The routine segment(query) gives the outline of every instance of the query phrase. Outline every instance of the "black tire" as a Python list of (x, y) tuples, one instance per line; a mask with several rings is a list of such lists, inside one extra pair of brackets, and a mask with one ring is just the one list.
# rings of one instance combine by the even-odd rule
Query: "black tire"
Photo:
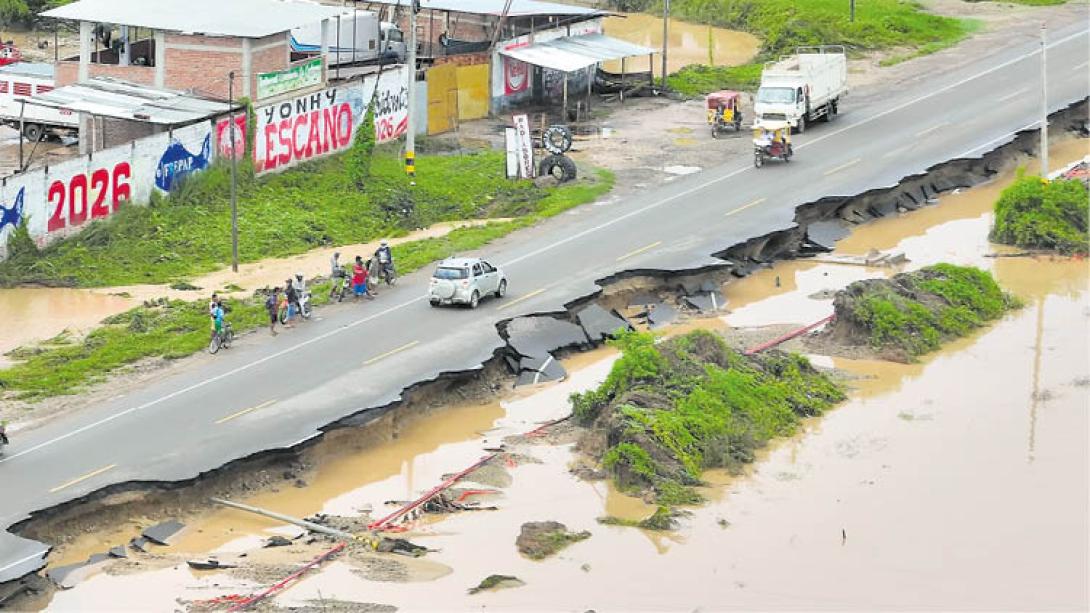
[(286, 325), (288, 320), (288, 312), (289, 310), (286, 306), (278, 311), (278, 319), (281, 325)]
[(223, 338), (221, 343), (224, 348), (229, 349), (233, 342), (234, 338), (234, 334), (232, 329), (226, 328), (223, 334)]
[(829, 123), (833, 121), (838, 113), (838, 100), (834, 100), (829, 103), (826, 116), (826, 119)]
[(760, 152), (756, 152), (754, 158), (754, 167), (759, 168), (763, 166), (764, 158), (763, 154)]
[(713, 139), (718, 139), (718, 126), (714, 125), (711, 128), (711, 134)]
[(470, 309), (476, 309), (479, 305), (480, 297), (478, 291), (474, 290), (470, 298), (468, 305)]
[(507, 291), (507, 281), (502, 279), (498, 288), (494, 294), (496, 298), (503, 298)]
[(29, 141), (33, 143), (42, 140), (45, 131), (41, 125), (33, 123), (24, 124), (23, 132), (23, 136)]
[(429, 301), (431, 307), (437, 308), (441, 305), (440, 301), (433, 300)]
[(209, 344), (208, 352), (213, 355), (217, 353), (221, 347), (221, 340), (218, 334), (214, 334)]
[(571, 149), (573, 141), (573, 136), (571, 131), (567, 126), (561, 125), (553, 125), (546, 129), (542, 135), (542, 145), (546, 150), (555, 155), (559, 155), (565, 153)]
[(798, 134), (803, 134), (806, 128), (806, 118), (807, 117), (803, 116), (799, 118), (798, 123), (794, 131)]
[(552, 155), (543, 159), (539, 165), (539, 176), (552, 176), (562, 183), (571, 181), (575, 179), (577, 175), (577, 169), (575, 163), (569, 158), (563, 155)]

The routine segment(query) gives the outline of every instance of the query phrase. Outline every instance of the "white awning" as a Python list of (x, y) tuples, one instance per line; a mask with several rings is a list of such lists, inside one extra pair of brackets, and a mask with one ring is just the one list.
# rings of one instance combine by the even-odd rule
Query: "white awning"
[(139, 121), (162, 125), (180, 125), (195, 122), (227, 111), (227, 102), (178, 91), (155, 88), (105, 77), (95, 77), (86, 82), (60, 87), (49, 92), (39, 94), (27, 100), (29, 104), (92, 114), (99, 116)]
[(651, 54), (657, 50), (599, 34), (588, 34), (579, 36), (563, 37), (522, 47), (513, 48), (499, 51), (502, 55), (541, 67), (567, 72), (577, 71), (604, 61)]

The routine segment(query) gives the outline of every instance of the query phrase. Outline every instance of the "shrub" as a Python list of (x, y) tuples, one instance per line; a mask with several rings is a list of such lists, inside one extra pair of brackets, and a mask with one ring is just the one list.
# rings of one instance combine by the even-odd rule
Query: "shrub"
[(1067, 254), (1076, 253), (1086, 253), (1088, 249), (1088, 192), (1081, 182), (1072, 180), (1045, 181), (1038, 177), (1020, 175), (1017, 180), (1003, 191), (995, 206), (995, 219), (991, 234), (992, 240), (1025, 248), (1052, 250)]

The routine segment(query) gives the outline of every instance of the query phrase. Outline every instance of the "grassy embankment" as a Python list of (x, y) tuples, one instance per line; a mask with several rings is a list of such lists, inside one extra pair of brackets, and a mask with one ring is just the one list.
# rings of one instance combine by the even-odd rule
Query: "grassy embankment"
[[(393, 151), (375, 154), (365, 189), (351, 189), (345, 177), (343, 156), (333, 157), (265, 179), (244, 179), (240, 194), (240, 257), (243, 262), (301, 253), (319, 246), (365, 242), (441, 221), (508, 216), (514, 220), (455, 230), (443, 237), (410, 242), (396, 248), (399, 270), (403, 275), (449, 255), (472, 250), (513, 231), (597, 198), (612, 187), (613, 174), (598, 169), (593, 178), (546, 190), (527, 182), (513, 183), (502, 176), (503, 153), (485, 152), (460, 156), (419, 156), (417, 186), (410, 188)], [(218, 165), (187, 183), (179, 193), (144, 207), (128, 207), (74, 237), (37, 252), (23, 231), (13, 239), (10, 258), (0, 265), (0, 283), (30, 282), (82, 286), (171, 282), (224, 267), (230, 258), (227, 171)], [(23, 361), (0, 372), (0, 387), (9, 397), (26, 400), (75, 393), (129, 364), (149, 357), (182, 358), (207, 346), (209, 330), (205, 299), (195, 301), (165, 300), (142, 306), (110, 318), (81, 341), (70, 342), (64, 335), (42, 346), (16, 350), (10, 355)], [(261, 295), (229, 302), (231, 323), (240, 332), (266, 324)], [(325, 302), (329, 286), (320, 283), (312, 289), (315, 306)]]
[(1019, 306), (1018, 300), (1001, 289), (990, 273), (972, 267), (938, 264), (912, 272), (899, 274), (889, 279), (877, 279), (855, 282), (837, 294), (834, 303), (836, 320), (826, 333), (833, 339), (849, 345), (865, 345), (887, 357), (908, 361), (939, 348), (943, 342), (963, 336)]
[[(974, 20), (949, 18), (928, 13), (915, 3), (896, 0), (869, 0), (857, 3), (855, 21), (849, 21), (848, 4), (845, 0), (672, 0), (670, 13), (678, 19), (753, 33), (763, 41), (759, 55), (752, 63), (734, 67), (688, 66), (668, 78), (669, 87), (680, 93), (695, 96), (721, 89), (754, 90), (759, 83), (763, 63), (794, 51), (797, 46), (828, 44), (847, 45), (852, 53), (893, 48), (912, 49), (909, 53), (888, 59), (886, 64), (937, 51), (955, 44), (977, 29), (980, 24)], [(653, 12), (659, 2), (650, 0), (638, 5)]]
[[(755, 451), (774, 438), (792, 434), (804, 417), (818, 415), (845, 397), (837, 384), (813, 369), (804, 357), (773, 352), (748, 358), (728, 348), (720, 337), (705, 331), (696, 331), (658, 343), (649, 333), (624, 333), (612, 342), (623, 351), (604, 383), (596, 390), (572, 396), (575, 421), (588, 428), (582, 446), (599, 459), (623, 491), (654, 499), (659, 505), (693, 504), (702, 501), (696, 487), (704, 470), (723, 467), (734, 470), (753, 460)], [(653, 528), (669, 525), (669, 513), (664, 508), (640, 525)], [(607, 519), (603, 523), (630, 523)]]
[(1058, 252), (1064, 254), (1084, 254), (1088, 252), (1088, 191), (1081, 182), (1073, 180), (1044, 181), (1038, 176), (1020, 176), (1015, 182), (1004, 190), (995, 206), (995, 218), (990, 238), (996, 242), (1013, 245), (1029, 249), (1038, 249)]

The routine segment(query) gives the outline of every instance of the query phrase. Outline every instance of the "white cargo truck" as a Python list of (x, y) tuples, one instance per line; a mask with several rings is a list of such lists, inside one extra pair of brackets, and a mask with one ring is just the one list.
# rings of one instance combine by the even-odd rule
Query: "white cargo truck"
[(810, 122), (822, 118), (832, 120), (837, 115), (841, 98), (847, 93), (847, 65), (844, 47), (839, 45), (800, 47), (795, 55), (769, 65), (763, 70), (754, 108), (756, 120), (787, 121), (798, 133), (802, 133)]
[[(398, 62), (404, 61), (406, 50), (403, 33), (395, 24), (379, 21), (377, 14), (371, 11), (345, 10), (338, 19), (331, 19), (327, 35), (328, 54), (325, 62), (329, 66), (376, 62), (380, 60)], [(317, 55), (321, 48), (321, 23), (315, 23), (291, 30), (291, 48), (295, 54)]]
[(6, 125), (18, 130), (22, 124), (23, 135), (29, 140), (36, 143), (49, 133), (58, 136), (78, 136), (79, 114), (68, 110), (47, 107), (21, 102), (36, 95), (48, 92), (54, 89), (54, 69), (53, 64), (20, 62), (0, 67), (0, 125)]

